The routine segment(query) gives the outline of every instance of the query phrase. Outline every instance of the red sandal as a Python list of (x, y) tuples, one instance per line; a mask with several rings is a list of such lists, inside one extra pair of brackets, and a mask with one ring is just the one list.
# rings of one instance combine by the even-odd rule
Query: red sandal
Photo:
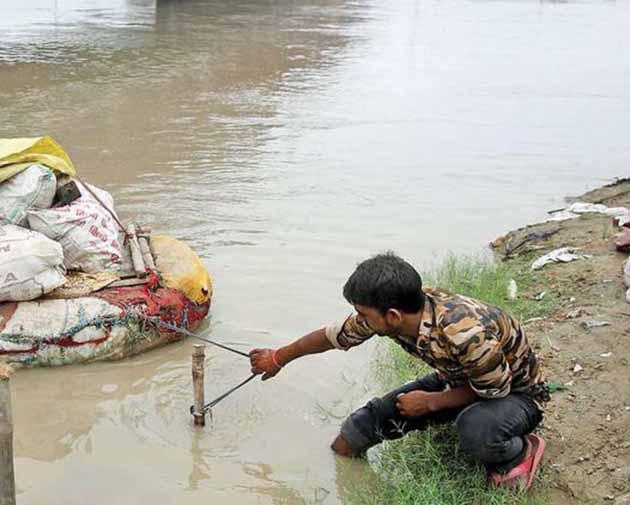
[(507, 473), (503, 475), (496, 472), (489, 472), (488, 477), (490, 485), (494, 487), (498, 487), (523, 488), (525, 490), (529, 490), (534, 482), (537, 470), (545, 450), (546, 444), (543, 438), (538, 435), (532, 434), (526, 435), (526, 441), (528, 445), (527, 453), (523, 461)]

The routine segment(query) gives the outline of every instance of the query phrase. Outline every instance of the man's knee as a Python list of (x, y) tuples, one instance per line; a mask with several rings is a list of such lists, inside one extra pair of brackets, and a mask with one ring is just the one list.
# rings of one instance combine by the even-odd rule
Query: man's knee
[(356, 451), (347, 441), (341, 433), (335, 439), (331, 445), (331, 449), (337, 454), (341, 456), (348, 457), (357, 457), (361, 455), (361, 453)]
[(444, 383), (433, 374), (405, 385), (380, 398), (374, 398), (365, 405), (354, 412), (342, 423), (340, 436), (333, 442), (332, 447), (335, 452), (345, 456), (347, 452), (352, 452), (352, 455), (361, 455), (369, 448), (379, 443), (385, 439), (394, 439), (402, 437), (406, 431), (406, 422), (401, 417), (396, 406), (397, 398), (399, 394), (419, 389), (429, 391), (435, 391), (444, 389)]
[(462, 450), (486, 465), (493, 465), (511, 461), (524, 451), (524, 440), (521, 434), (505, 429), (495, 414), (489, 409), (478, 403), (463, 410), (455, 421), (459, 436)]
[(351, 449), (352, 455), (362, 454), (369, 448), (379, 443), (383, 439), (380, 435), (382, 422), (387, 416), (387, 407), (388, 403), (378, 398), (374, 398), (365, 405), (354, 412), (342, 423), (341, 427), (340, 434), (332, 445), (333, 450), (342, 455), (346, 455), (346, 446)]
[(477, 407), (476, 405), (472, 405), (461, 412), (455, 420), (455, 424), (459, 435), (460, 445), (463, 451), (482, 461), (486, 460), (489, 454), (500, 441), (499, 433), (494, 428), (494, 424), (486, 411)]

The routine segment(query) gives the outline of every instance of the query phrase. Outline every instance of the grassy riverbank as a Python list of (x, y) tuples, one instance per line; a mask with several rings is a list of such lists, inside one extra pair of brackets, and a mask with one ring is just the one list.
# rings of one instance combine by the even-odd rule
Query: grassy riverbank
[[(527, 495), (504, 491), (489, 490), (485, 484), (485, 473), (481, 467), (464, 456), (459, 450), (457, 435), (452, 426), (432, 427), (423, 433), (413, 433), (398, 441), (386, 442), (370, 453), (370, 461), (376, 475), (352, 490), (344, 500), (347, 505), (509, 505), (541, 505), (545, 503), (545, 485), (539, 482), (534, 493)], [(529, 297), (519, 297), (512, 301), (507, 299), (507, 286), (511, 279), (515, 280), (520, 290), (525, 290), (533, 283), (533, 278), (526, 264), (514, 265), (496, 264), (486, 259), (449, 257), (438, 269), (423, 275), (425, 284), (438, 286), (485, 301), (504, 308), (524, 321), (549, 314), (555, 303), (553, 297), (549, 296), (537, 301)], [(394, 344), (382, 344), (388, 347), (376, 365), (384, 392), (429, 371), (419, 360), (409, 356)]]

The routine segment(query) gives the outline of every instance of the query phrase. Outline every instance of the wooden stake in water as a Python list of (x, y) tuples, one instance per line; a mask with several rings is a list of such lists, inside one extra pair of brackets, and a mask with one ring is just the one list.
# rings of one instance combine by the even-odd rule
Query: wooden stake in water
[(15, 485), (13, 455), (13, 425), (11, 409), (10, 383), (9, 378), (11, 372), (10, 368), (0, 364), (0, 505), (15, 505), (16, 501), (15, 492)]
[(193, 415), (194, 419), (194, 424), (198, 426), (205, 426), (205, 416), (204, 407), (205, 403), (204, 382), (204, 371), (205, 349), (205, 345), (196, 344), (193, 349), (192, 360), (192, 376), (194, 395)]

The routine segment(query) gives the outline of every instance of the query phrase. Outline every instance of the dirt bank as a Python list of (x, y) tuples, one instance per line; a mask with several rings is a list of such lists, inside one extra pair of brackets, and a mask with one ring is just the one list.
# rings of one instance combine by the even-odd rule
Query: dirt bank
[[(566, 390), (557, 392), (548, 407), (543, 431), (549, 443), (546, 460), (546, 476), (551, 484), (550, 504), (588, 503), (630, 503), (630, 305), (626, 301), (622, 269), (628, 255), (615, 251), (613, 236), (617, 230), (610, 217), (599, 214), (587, 214), (567, 221), (539, 223), (511, 232), (493, 243), (498, 255), (519, 269), (528, 269), (534, 259), (554, 249), (565, 246), (577, 247), (592, 257), (568, 263), (551, 264), (534, 273), (534, 284), (518, 296), (534, 298), (542, 292), (555, 300), (554, 309), (546, 318), (525, 323), (529, 336), (543, 358), (547, 376), (550, 381), (566, 386)], [(630, 180), (623, 180), (570, 200), (630, 207)], [(505, 252), (529, 235), (530, 239), (510, 257), (505, 258)], [(606, 326), (589, 327), (588, 321), (609, 322)]]

